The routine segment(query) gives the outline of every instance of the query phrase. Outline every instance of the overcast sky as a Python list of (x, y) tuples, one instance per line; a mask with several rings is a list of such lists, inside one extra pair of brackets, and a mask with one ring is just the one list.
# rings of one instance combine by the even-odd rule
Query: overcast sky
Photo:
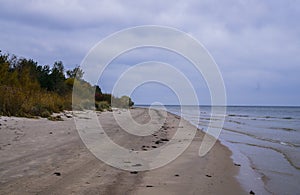
[[(7, 52), (36, 60), (42, 65), (48, 64), (52, 65), (54, 61), (61, 60), (68, 69), (79, 65), (90, 49), (101, 40), (113, 33), (123, 29), (141, 25), (162, 25), (176, 28), (191, 35), (205, 46), (218, 65), (225, 83), (228, 104), (233, 105), (300, 105), (300, 21), (300, 1), (279, 0), (275, 1), (247, 0), (231, 0), (217, 1), (213, 0), (197, 1), (175, 1), (167, 0), (159, 2), (149, 1), (98, 1), (54, 0), (50, 1), (36, 0), (21, 1), (13, 0), (0, 0), (0, 48), (3, 52)], [(119, 75), (133, 65), (146, 61), (162, 61), (178, 67), (184, 63), (184, 67), (193, 66), (189, 62), (172, 52), (151, 48), (146, 48), (135, 51), (128, 52), (114, 60), (99, 80), (99, 84), (104, 92), (110, 92)], [(155, 84), (146, 84), (137, 88), (132, 96), (134, 101), (141, 104), (150, 103), (156, 101), (168, 104), (178, 104), (175, 93), (166, 86)], [(193, 72), (193, 68), (183, 68), (183, 72), (193, 85), (198, 96), (200, 104), (210, 104), (209, 92), (203, 79)], [(153, 69), (146, 71), (159, 72), (153, 64)]]

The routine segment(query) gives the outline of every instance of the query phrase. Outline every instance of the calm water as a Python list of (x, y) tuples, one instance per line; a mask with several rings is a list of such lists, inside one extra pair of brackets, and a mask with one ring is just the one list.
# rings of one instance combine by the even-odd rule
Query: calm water
[[(230, 148), (233, 153), (232, 157), (235, 163), (241, 164), (241, 170), (238, 178), (243, 185), (248, 190), (252, 190), (260, 194), (300, 194), (300, 107), (264, 107), (228, 106), (224, 126), (219, 138), (221, 142)], [(200, 118), (198, 118), (197, 112), (198, 108), (194, 106), (186, 106), (182, 113), (180, 106), (166, 106), (167, 110), (173, 113), (181, 116), (205, 131), (211, 117), (211, 107), (207, 106), (200, 106)], [(218, 120), (216, 117), (211, 120)]]

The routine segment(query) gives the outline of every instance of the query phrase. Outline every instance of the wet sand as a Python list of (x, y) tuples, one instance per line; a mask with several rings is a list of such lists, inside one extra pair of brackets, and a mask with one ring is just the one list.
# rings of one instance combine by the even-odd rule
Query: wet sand
[[(188, 149), (174, 161), (163, 167), (151, 171), (135, 172), (124, 171), (110, 166), (97, 159), (85, 146), (81, 140), (75, 127), (74, 118), (70, 112), (62, 115), (63, 121), (50, 121), (46, 119), (31, 119), (12, 117), (0, 117), (0, 194), (250, 194), (242, 189), (235, 177), (239, 171), (239, 167), (235, 165), (230, 157), (231, 153), (226, 147), (217, 142), (207, 155), (203, 157), (198, 157), (198, 150), (204, 134), (199, 130)], [(178, 117), (169, 113), (163, 129), (151, 136), (139, 137), (133, 136), (122, 130), (115, 121), (112, 112), (97, 113), (99, 120), (106, 132), (113, 141), (127, 148), (138, 151), (153, 149), (153, 146), (159, 147), (165, 143), (155, 141), (163, 139), (170, 139), (174, 134), (179, 123)], [(133, 117), (138, 123), (146, 123), (149, 119), (148, 110), (139, 108), (130, 110)], [(187, 121), (184, 128), (193, 128)], [(127, 111), (117, 110), (116, 112), (129, 112)]]

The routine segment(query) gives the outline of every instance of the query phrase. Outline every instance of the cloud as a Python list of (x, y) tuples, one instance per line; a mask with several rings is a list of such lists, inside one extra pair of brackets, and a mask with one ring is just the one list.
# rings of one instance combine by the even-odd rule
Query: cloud
[[(285, 1), (281, 0), (272, 2), (255, 0), (251, 1), (242, 1), (230, 0), (226, 1), (196, 0), (174, 2), (170, 0), (153, 3), (153, 0), (124, 2), (115, 0), (92, 1), (68, 0), (62, 1), (58, 0), (50, 1), (37, 0), (33, 1), (2, 0), (0, 10), (0, 23), (1, 27), (0, 34), (1, 50), (32, 58), (43, 64), (52, 64), (56, 60), (63, 60), (67, 67), (73, 67), (80, 63), (89, 50), (99, 41), (109, 35), (124, 28), (148, 24), (171, 26), (187, 32), (201, 42), (208, 49), (221, 69), (227, 88), (229, 104), (265, 104), (265, 99), (270, 99), (269, 104), (283, 104), (289, 102), (288, 104), (299, 105), (300, 94), (297, 92), (300, 81), (298, 77), (300, 60), (299, 52), (300, 48), (300, 28), (298, 20), (300, 16), (300, 9), (299, 2), (290, 0)], [(131, 66), (133, 62), (147, 59), (168, 61), (178, 67), (182, 67), (190, 79), (198, 82), (192, 70), (187, 70), (177, 62), (183, 63), (187, 62), (171, 55), (161, 56), (159, 52), (154, 52), (149, 50), (132, 55), (115, 63)], [(109, 90), (114, 79), (113, 75), (106, 78), (101, 85)], [(201, 91), (205, 89), (201, 85), (197, 92), (202, 96)], [(210, 98), (204, 98), (207, 103)], [(259, 92), (255, 90), (260, 86)], [(120, 70), (124, 70), (120, 65)], [(256, 96), (252, 94), (260, 94)]]

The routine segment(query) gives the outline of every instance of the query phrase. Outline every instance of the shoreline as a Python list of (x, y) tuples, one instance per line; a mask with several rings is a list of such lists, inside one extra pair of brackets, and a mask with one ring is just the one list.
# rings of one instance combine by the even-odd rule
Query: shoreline
[[(0, 141), (1, 145), (0, 156), (0, 194), (8, 193), (23, 194), (66, 194), (105, 193), (114, 194), (123, 193), (130, 194), (159, 193), (163, 194), (202, 193), (211, 193), (220, 194), (224, 193), (237, 194), (247, 194), (238, 182), (236, 176), (239, 171), (239, 167), (235, 166), (231, 158), (231, 151), (218, 141), (209, 153), (205, 156), (200, 158), (198, 152), (203, 132), (198, 131), (193, 141), (186, 151), (175, 160), (163, 167), (154, 170), (132, 173), (111, 167), (94, 157), (86, 148), (79, 137), (72, 118), (63, 118), (65, 121), (50, 121), (46, 119), (29, 119), (13, 117), (0, 117)], [(111, 112), (98, 113), (99, 119), (115, 142), (135, 150), (142, 150), (142, 145), (151, 147), (155, 145), (153, 141), (165, 137), (170, 138), (179, 120), (175, 114), (169, 113), (167, 121), (168, 129), (155, 137), (151, 136), (142, 137), (130, 142), (130, 135), (124, 134), (115, 122)], [(138, 122), (146, 122), (149, 117), (145, 109), (135, 108), (130, 111)], [(187, 128), (191, 123), (186, 121)], [(120, 110), (116, 112), (125, 112)]]
[(253, 164), (250, 161), (247, 156), (243, 154), (233, 145), (226, 141), (221, 139), (220, 142), (229, 149), (232, 153), (231, 158), (233, 162), (237, 162), (240, 166), (240, 168), (239, 172), (236, 176), (237, 179), (243, 188), (244, 190), (249, 191), (251, 190), (258, 194), (272, 194), (272, 193), (266, 190), (265, 187), (265, 183), (261, 178), (265, 177), (264, 176), (263, 174), (257, 171), (253, 168)]
[[(236, 164), (239, 168), (239, 170), (235, 177), (244, 190), (248, 192), (252, 191), (259, 194), (271, 194), (271, 192), (266, 190), (265, 185), (265, 181), (259, 178), (263, 178), (264, 176), (263, 174), (257, 171), (253, 168), (253, 165), (245, 154), (243, 154), (233, 145), (220, 137), (216, 140), (222, 145), (228, 149), (231, 153), (230, 158), (231, 158), (233, 163)], [(189, 121), (192, 125), (196, 126), (198, 126), (193, 123)], [(203, 132), (203, 130), (198, 128), (199, 131)]]
[[(217, 140), (218, 143), (225, 147), (229, 150), (231, 154), (230, 157), (234, 165), (239, 167), (239, 171), (238, 172), (235, 176), (236, 179), (245, 191), (248, 192), (252, 191), (258, 194), (271, 194), (271, 192), (267, 191), (265, 188), (265, 182), (260, 179), (264, 176), (260, 173), (254, 170), (253, 171), (252, 165), (248, 158), (237, 149), (236, 149), (234, 145), (231, 144), (225, 140), (219, 137)], [(178, 114), (167, 111), (170, 113), (178, 117), (180, 117), (187, 121), (192, 125), (197, 127), (197, 125), (185, 118), (178, 115)], [(201, 128), (197, 128), (197, 130), (203, 133), (205, 133)]]
[[(265, 175), (259, 172), (254, 168), (253, 169), (254, 166), (245, 154), (241, 153), (236, 147), (236, 146), (228, 142), (220, 136), (217, 140), (222, 145), (228, 149), (231, 153), (230, 157), (232, 161), (235, 165), (239, 167), (239, 170), (235, 177), (239, 183), (246, 192), (248, 192), (252, 191), (258, 194), (272, 194), (271, 192), (266, 189), (266, 184), (264, 180)], [(184, 117), (181, 117), (193, 125), (197, 127), (197, 124)], [(168, 111), (169, 112), (179, 117), (180, 117), (179, 113)], [(205, 133), (204, 129), (199, 127), (198, 126), (198, 130), (204, 133)], [(206, 127), (206, 125), (203, 126)]]

